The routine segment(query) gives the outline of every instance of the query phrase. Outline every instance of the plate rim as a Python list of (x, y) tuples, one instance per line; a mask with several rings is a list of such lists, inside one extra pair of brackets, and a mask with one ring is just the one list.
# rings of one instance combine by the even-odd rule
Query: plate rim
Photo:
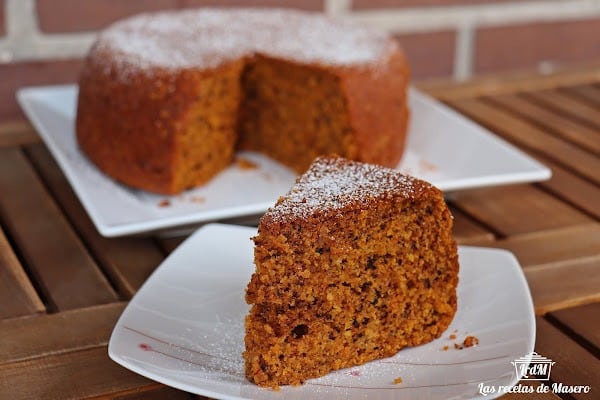
[[(144, 288), (159, 274), (163, 274), (166, 269), (174, 268), (171, 262), (167, 263), (170, 258), (175, 257), (177, 252), (190, 246), (194, 243), (198, 236), (209, 235), (213, 229), (221, 230), (226, 233), (234, 230), (249, 232), (249, 237), (256, 234), (256, 228), (222, 223), (208, 223), (198, 229), (186, 239), (171, 253), (163, 261), (150, 275), (129, 301), (112, 330), (107, 349), (107, 353), (112, 360), (122, 366), (145, 377), (175, 388), (200, 395), (229, 400), (248, 400), (249, 397), (229, 395), (202, 388), (180, 381), (174, 385), (172, 379), (162, 377), (128, 362), (119, 354), (115, 353), (114, 347), (120, 330), (125, 329), (124, 323), (131, 310), (130, 306), (139, 293), (143, 293)], [(458, 245), (459, 257), (462, 252), (473, 252), (484, 253), (506, 259), (510, 267), (512, 276), (518, 281), (518, 285), (523, 291), (523, 295), (527, 304), (522, 305), (527, 308), (527, 315), (528, 339), (529, 346), (526, 355), (534, 351), (536, 340), (536, 329), (535, 310), (530, 288), (522, 268), (515, 254), (508, 250), (500, 248), (465, 245)], [(504, 393), (494, 393), (477, 397), (479, 399), (493, 399), (499, 397)], [(520, 381), (522, 374), (514, 377), (509, 386), (514, 386)]]
[[(194, 211), (179, 215), (159, 216), (131, 222), (114, 223), (96, 207), (93, 197), (84, 186), (77, 183), (80, 179), (71, 165), (67, 157), (55, 142), (54, 134), (46, 131), (45, 124), (36, 112), (33, 103), (39, 100), (36, 96), (45, 91), (78, 90), (77, 83), (53, 85), (27, 86), (17, 89), (16, 94), (17, 101), (56, 161), (99, 232), (103, 237), (114, 237), (138, 234), (146, 234), (179, 228), (186, 225), (197, 225), (224, 219), (247, 216), (264, 212), (276, 199), (220, 209)], [(486, 187), (548, 180), (553, 175), (549, 168), (523, 151), (474, 121), (461, 114), (410, 84), (408, 91), (409, 95), (446, 116), (472, 128), (469, 135), (475, 135), (492, 143), (494, 147), (503, 149), (531, 165), (530, 170), (513, 173), (506, 172), (489, 175), (451, 179), (446, 183), (436, 185), (447, 194), (451, 195), (456, 192)], [(74, 125), (76, 115), (72, 118)], [(166, 194), (164, 198), (171, 198)], [(112, 178), (104, 176), (107, 180)]]

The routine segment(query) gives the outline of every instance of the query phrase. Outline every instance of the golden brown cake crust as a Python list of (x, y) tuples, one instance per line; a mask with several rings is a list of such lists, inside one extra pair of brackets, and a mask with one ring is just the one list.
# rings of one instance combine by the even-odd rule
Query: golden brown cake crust
[(356, 146), (360, 151), (354, 160), (390, 167), (396, 167), (402, 157), (405, 146), (409, 120), (408, 95), (407, 89), (410, 72), (404, 53), (400, 51), (393, 54), (387, 63), (378, 73), (374, 73), (367, 68), (358, 68), (344, 71), (342, 84), (345, 93), (352, 94), (347, 97), (351, 125), (355, 127)]
[(343, 159), (326, 157), (317, 159), (291, 190), (278, 201), (260, 220), (258, 235), (254, 238), (256, 271), (248, 284), (246, 299), (252, 306), (246, 320), (245, 357), (247, 378), (260, 385), (275, 387), (286, 384), (299, 384), (308, 379), (324, 375), (333, 370), (358, 365), (379, 358), (391, 356), (404, 347), (426, 343), (440, 336), (450, 323), (456, 311), (457, 301), (458, 265), (457, 246), (452, 237), (452, 217), (439, 190), (426, 182), (400, 174), (393, 170)]
[[(215, 70), (173, 71), (157, 68), (150, 71), (133, 74), (125, 81), (114, 77), (120, 73), (120, 65), (104, 60), (101, 65), (93, 61), (85, 63), (80, 79), (76, 131), (79, 146), (103, 171), (117, 180), (134, 187), (154, 192), (172, 194), (206, 182), (233, 161), (233, 148), (236, 140), (235, 129), (236, 119), (232, 116), (228, 127), (221, 129), (222, 145), (211, 149), (215, 157), (206, 162), (210, 164), (208, 173), (199, 177), (193, 185), (180, 185), (176, 176), (181, 173), (181, 159), (185, 154), (181, 144), (187, 125), (191, 123), (193, 107), (207, 80), (233, 70), (237, 76), (243, 65), (243, 61), (226, 64)], [(111, 57), (92, 50), (91, 58)]]
[[(81, 75), (76, 124), (77, 138), (83, 152), (107, 174), (131, 186), (159, 193), (175, 193), (206, 182), (230, 163), (238, 142), (238, 106), (247, 93), (240, 92), (239, 81), (247, 63), (259, 55), (327, 75), (342, 103), (330, 117), (342, 120), (338, 125), (344, 134), (343, 144), (323, 148), (321, 155), (334, 152), (359, 160), (393, 167), (398, 163), (403, 150), (408, 119), (406, 92), (409, 70), (401, 47), (385, 33), (338, 21), (332, 21), (321, 15), (289, 10), (202, 9), (142, 15), (119, 22), (102, 32), (86, 58)], [(193, 131), (199, 130), (207, 139), (221, 134), (220, 140), (198, 140), (206, 149), (196, 154), (189, 154), (191, 132), (187, 124), (195, 124)], [(310, 163), (291, 153), (273, 154), (267, 153), (300, 172)], [(206, 115), (198, 116), (198, 107), (209, 107), (216, 120)], [(277, 130), (293, 126), (293, 120), (283, 118)], [(319, 124), (327, 123), (324, 113), (316, 117)], [(294, 147), (295, 142), (283, 143), (275, 148)], [(301, 147), (309, 150), (314, 143), (306, 141)], [(305, 88), (304, 82), (293, 82), (296, 87)], [(322, 93), (322, 100), (331, 97), (329, 93)]]

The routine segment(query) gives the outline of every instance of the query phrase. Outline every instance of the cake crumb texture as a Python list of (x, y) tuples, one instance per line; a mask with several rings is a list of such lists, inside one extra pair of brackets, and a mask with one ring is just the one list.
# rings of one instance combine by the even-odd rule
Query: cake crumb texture
[(261, 218), (255, 242), (255, 271), (247, 287), (246, 300), (252, 306), (246, 320), (244, 360), (248, 379), (262, 386), (296, 385), (334, 370), (362, 364), (375, 359), (392, 356), (405, 347), (426, 343), (440, 336), (451, 322), (457, 307), (458, 260), (456, 244), (452, 237), (452, 217), (446, 205), (441, 191), (428, 183), (399, 173), (391, 169), (336, 157), (319, 157), (288, 192)]

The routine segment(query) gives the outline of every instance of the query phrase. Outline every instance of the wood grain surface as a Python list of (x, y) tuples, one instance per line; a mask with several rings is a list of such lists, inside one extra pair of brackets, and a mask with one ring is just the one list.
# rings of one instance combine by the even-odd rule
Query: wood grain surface
[[(461, 84), (446, 82), (424, 84), (419, 87), (548, 166), (553, 171), (552, 179), (543, 182), (509, 185), (451, 193), (446, 196), (455, 219), (454, 234), (460, 244), (502, 248), (513, 252), (522, 266), (533, 297), (537, 317), (536, 351), (555, 362), (550, 383), (593, 386), (590, 394), (507, 394), (506, 399), (600, 399), (600, 68), (563, 69), (552, 75), (525, 74), (479, 78)], [(25, 121), (0, 121), (0, 399), (194, 399), (199, 397), (151, 381), (116, 364), (107, 356), (107, 343), (117, 319), (142, 283), (187, 236), (165, 237), (160, 235), (107, 238), (100, 236), (63, 173), (30, 124)], [(255, 224), (259, 216), (252, 216), (227, 223)], [(542, 382), (528, 381), (521, 383), (537, 388)]]

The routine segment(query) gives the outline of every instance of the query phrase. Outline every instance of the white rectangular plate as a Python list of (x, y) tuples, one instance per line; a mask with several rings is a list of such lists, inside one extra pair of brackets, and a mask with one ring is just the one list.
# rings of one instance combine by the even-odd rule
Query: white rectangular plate
[[(113, 330), (108, 349), (110, 358), (125, 367), (156, 381), (193, 393), (220, 399), (322, 399), (343, 398), (351, 400), (373, 398), (406, 399), (458, 399), (485, 398), (479, 394), (479, 385), (512, 387), (520, 378), (511, 362), (533, 352), (535, 337), (535, 323), (533, 306), (529, 290), (520, 266), (514, 256), (505, 250), (464, 247), (459, 248), (460, 270), (458, 292), (458, 310), (452, 323), (440, 338), (425, 345), (402, 350), (397, 355), (360, 366), (334, 372), (296, 387), (282, 387), (280, 391), (261, 388), (245, 380), (242, 354), (244, 347), (244, 319), (249, 309), (244, 299), (246, 285), (253, 271), (253, 245), (249, 237), (256, 235), (256, 229), (231, 225), (209, 224), (201, 228), (174, 251), (150, 277), (129, 303)], [(460, 344), (467, 334), (479, 338), (478, 346), (456, 349), (453, 344)], [(488, 399), (496, 397), (497, 393), (484, 397)], [(401, 383), (393, 383), (399, 376)]]
[[(290, 188), (295, 179), (295, 174), (287, 168), (257, 153), (242, 153), (238, 155), (257, 163), (257, 168), (241, 168), (235, 163), (207, 184), (176, 196), (163, 196), (132, 189), (118, 183), (102, 173), (79, 151), (74, 132), (77, 97), (77, 85), (54, 86), (23, 88), (17, 92), (18, 101), (57, 161), (100, 233), (105, 236), (116, 236), (149, 232), (221, 219), (262, 213)], [(406, 153), (397, 169), (428, 181), (446, 191), (451, 191), (493, 185), (543, 180), (550, 177), (549, 169), (478, 125), (415, 89), (410, 89), (410, 104), (412, 115)]]

